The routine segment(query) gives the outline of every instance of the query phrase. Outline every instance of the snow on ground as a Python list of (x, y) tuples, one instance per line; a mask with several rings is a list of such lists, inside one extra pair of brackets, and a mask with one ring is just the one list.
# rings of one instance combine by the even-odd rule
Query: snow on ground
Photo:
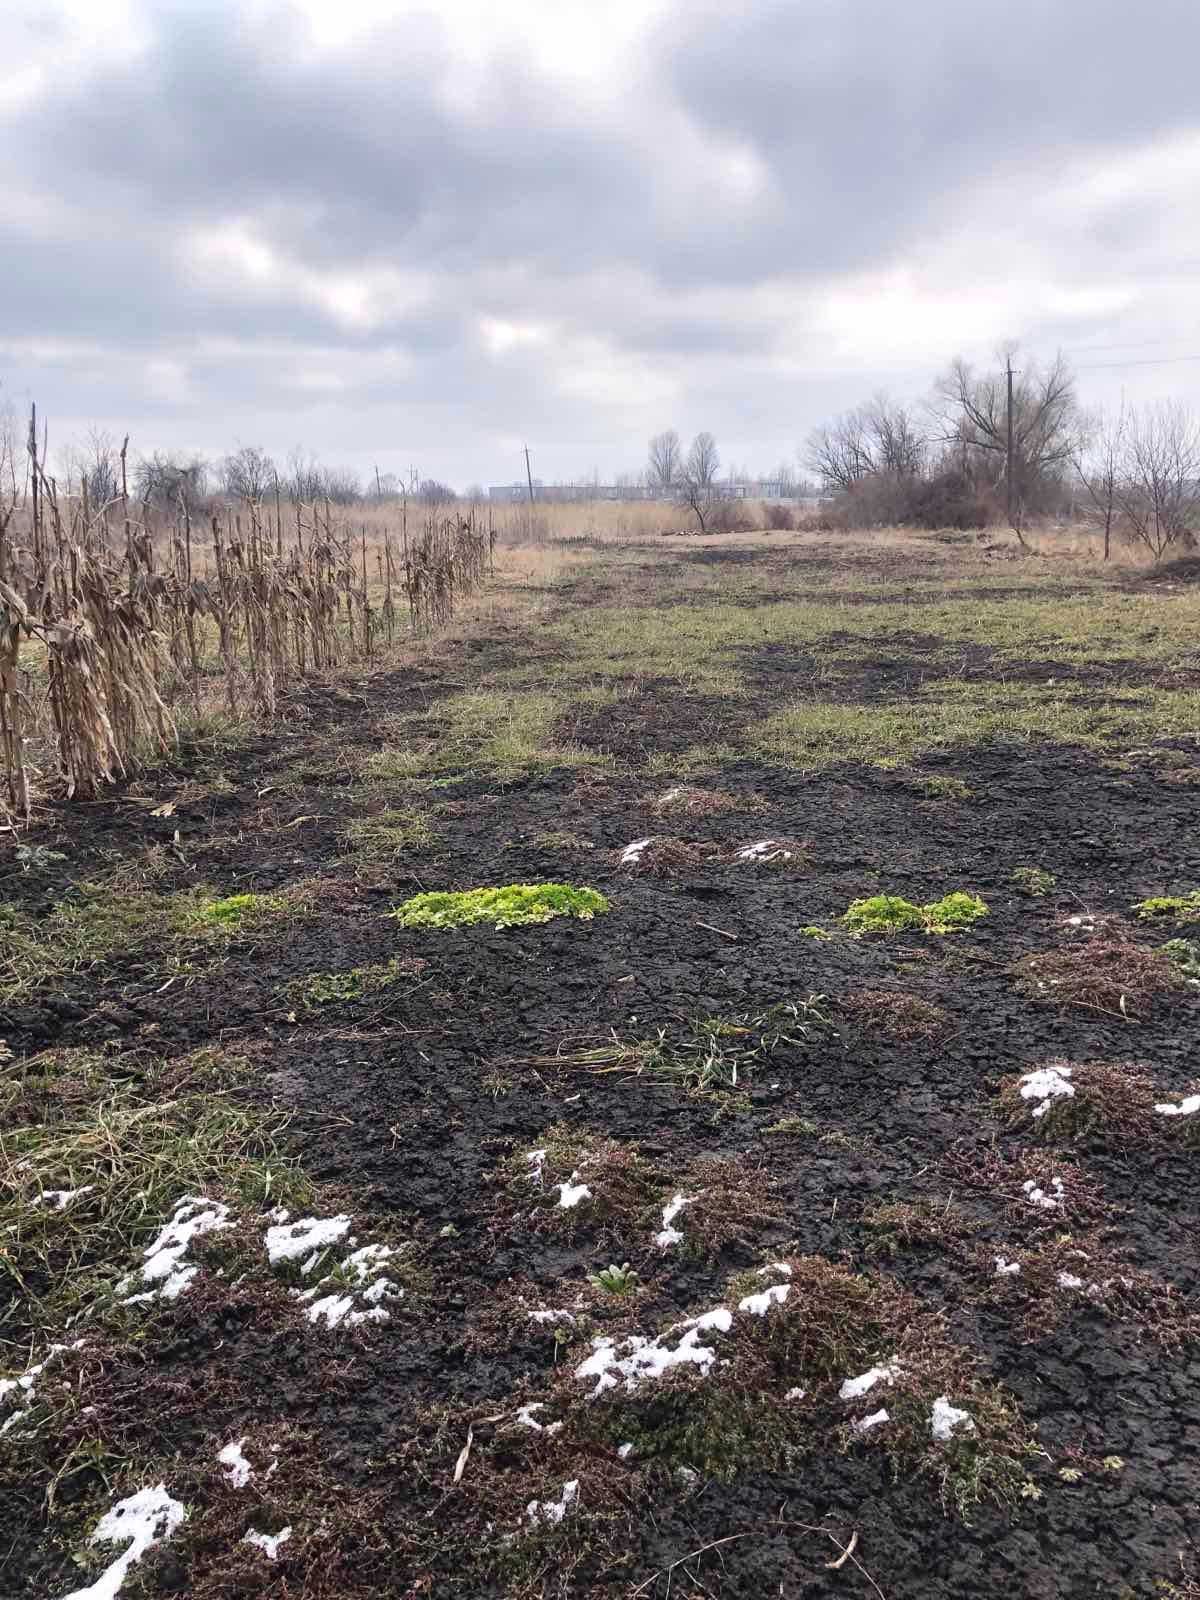
[(292, 1529), (290, 1525), (285, 1527), (274, 1535), (267, 1535), (250, 1528), (245, 1534), (241, 1542), (255, 1546), (263, 1550), (268, 1559), (274, 1561), (277, 1557), (279, 1547), (291, 1537)]
[(1038, 1101), (1031, 1112), (1035, 1119), (1045, 1115), (1055, 1099), (1073, 1097), (1076, 1091), (1071, 1081), (1072, 1067), (1064, 1065), (1060, 1067), (1050, 1066), (1032, 1071), (1020, 1078), (1019, 1091), (1021, 1099)]
[(1032, 1179), (1026, 1180), (1021, 1187), (1029, 1204), (1037, 1208), (1049, 1211), (1062, 1209), (1065, 1203), (1064, 1183), (1059, 1176), (1051, 1178), (1048, 1190), (1040, 1186)]
[(579, 1479), (564, 1483), (560, 1499), (556, 1501), (544, 1501), (530, 1500), (526, 1510), (526, 1519), (534, 1524), (543, 1523), (553, 1525), (561, 1523), (578, 1498)]
[(976, 1430), (974, 1421), (966, 1411), (955, 1407), (950, 1403), (948, 1397), (943, 1395), (935, 1399), (931, 1408), (930, 1427), (932, 1438), (938, 1442), (949, 1442), (958, 1430), (971, 1435)]
[(645, 1383), (656, 1380), (675, 1367), (693, 1366), (706, 1376), (716, 1359), (716, 1349), (701, 1342), (701, 1335), (709, 1331), (728, 1332), (732, 1325), (732, 1314), (726, 1307), (720, 1307), (701, 1316), (676, 1324), (652, 1340), (636, 1335), (618, 1342), (603, 1336), (594, 1338), (592, 1354), (576, 1368), (575, 1376), (582, 1380), (595, 1378), (596, 1382), (590, 1397), (595, 1398), (623, 1382), (627, 1393), (633, 1393)]
[(253, 1467), (243, 1453), (242, 1448), (246, 1441), (246, 1435), (237, 1440), (232, 1441), (219, 1451), (217, 1458), (225, 1469), (227, 1481), (232, 1488), (242, 1488), (250, 1482), (254, 1475)]
[(322, 1219), (309, 1217), (268, 1227), (264, 1240), (269, 1261), (273, 1266), (303, 1257), (300, 1272), (307, 1274), (315, 1265), (322, 1250), (344, 1238), (350, 1229), (352, 1219), (348, 1215), (340, 1214), (332, 1218)]
[(31, 1200), (30, 1204), (34, 1207), (45, 1205), (53, 1210), (60, 1211), (64, 1210), (78, 1198), (94, 1191), (95, 1186), (88, 1184), (76, 1189), (44, 1190)]
[(1200, 1094), (1195, 1094), (1184, 1098), (1178, 1104), (1172, 1103), (1160, 1103), (1155, 1105), (1154, 1109), (1157, 1114), (1167, 1116), (1187, 1116), (1200, 1114)]
[(877, 1383), (884, 1381), (890, 1386), (900, 1374), (901, 1368), (894, 1362), (884, 1366), (875, 1366), (857, 1377), (845, 1379), (840, 1387), (839, 1396), (842, 1400), (856, 1399), (869, 1392)]
[(0, 1438), (17, 1425), (30, 1409), (30, 1403), (36, 1398), (36, 1381), (56, 1357), (65, 1352), (80, 1349), (85, 1341), (79, 1340), (70, 1345), (59, 1343), (51, 1344), (44, 1359), (14, 1379), (0, 1379), (0, 1406), (11, 1399), (17, 1403), (17, 1407), (0, 1425)]
[(127, 1547), (91, 1585), (73, 1592), (64, 1600), (112, 1600), (122, 1586), (131, 1566), (158, 1542), (170, 1538), (186, 1517), (185, 1507), (168, 1494), (162, 1483), (155, 1487), (141, 1490), (114, 1505), (101, 1519), (89, 1540), (90, 1544), (128, 1542)]
[(774, 863), (780, 861), (789, 861), (793, 859), (793, 852), (787, 849), (779, 841), (767, 839), (738, 849), (733, 858), (738, 861)]
[(878, 1426), (887, 1423), (890, 1419), (890, 1415), (886, 1408), (882, 1408), (852, 1423), (854, 1431), (861, 1433), (867, 1432)]
[(659, 1248), (666, 1249), (682, 1242), (684, 1236), (681, 1231), (672, 1225), (675, 1219), (688, 1205), (693, 1204), (699, 1195), (689, 1196), (677, 1191), (672, 1200), (662, 1209), (662, 1228), (655, 1236), (655, 1243)]
[[(177, 1204), (171, 1219), (143, 1252), (144, 1259), (138, 1275), (151, 1288), (125, 1297), (125, 1304), (143, 1303), (157, 1298), (174, 1299), (186, 1289), (199, 1272), (198, 1266), (181, 1264), (193, 1240), (231, 1226), (229, 1207), (223, 1203), (194, 1196), (186, 1196)], [(118, 1292), (122, 1292), (136, 1280), (131, 1275), (118, 1284)]]
[(774, 1305), (780, 1305), (786, 1300), (791, 1290), (791, 1284), (774, 1284), (759, 1293), (747, 1296), (740, 1301), (738, 1310), (762, 1317)]
[(566, 1209), (573, 1209), (585, 1199), (590, 1198), (592, 1192), (586, 1184), (578, 1183), (579, 1172), (575, 1171), (571, 1175), (570, 1180), (556, 1185), (559, 1192), (559, 1207)]
[(620, 859), (620, 864), (626, 866), (638, 864), (644, 851), (652, 841), (651, 836), (630, 843), (622, 852)]

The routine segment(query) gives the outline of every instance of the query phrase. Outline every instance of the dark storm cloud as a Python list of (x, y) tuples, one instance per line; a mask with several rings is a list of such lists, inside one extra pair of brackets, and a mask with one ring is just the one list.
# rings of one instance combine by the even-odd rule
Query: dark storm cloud
[[(991, 272), (997, 236), (1031, 244), (1029, 212), (1072, 162), (1107, 159), (1200, 123), (1193, 82), (1200, 21), (1193, 0), (1015, 0), (992, 15), (959, 0), (757, 0), (744, 6), (675, 3), (593, 94), (539, 64), (516, 30), (497, 30), (467, 75), (454, 9), (377, 25), (340, 47), (320, 49), (286, 5), (267, 18), (230, 3), (143, 7), (143, 41), (128, 58), (68, 59), (72, 30), (51, 12), (30, 11), (25, 34), (49, 67), (39, 92), (0, 105), (0, 181), (16, 201), (0, 209), (0, 378), (72, 405), (184, 417), (209, 436), (227, 416), (312, 416), (348, 433), (367, 413), (427, 415), (476, 439), (539, 423), (565, 456), (615, 431), (614, 454), (628, 453), (616, 390), (628, 384), (630, 428), (640, 430), (655, 374), (704, 417), (662, 417), (687, 426), (749, 423), (795, 406), (795, 352), (771, 364), (823, 292), (907, 254), (917, 269), (958, 228)], [(1164, 226), (1164, 199), (1154, 191), (1084, 214), (1041, 220), (1033, 276), (1074, 283), (1082, 253), (1097, 279), (1145, 253)], [(28, 353), (31, 341), (105, 343), (113, 353), (107, 403), (95, 366)], [(804, 407), (840, 403), (851, 380), (835, 370), (809, 381)], [(1025, 324), (1051, 340), (1057, 313), (1031, 307)], [(1163, 271), (1187, 254), (1162, 238)], [(488, 318), (504, 325), (489, 346)]]

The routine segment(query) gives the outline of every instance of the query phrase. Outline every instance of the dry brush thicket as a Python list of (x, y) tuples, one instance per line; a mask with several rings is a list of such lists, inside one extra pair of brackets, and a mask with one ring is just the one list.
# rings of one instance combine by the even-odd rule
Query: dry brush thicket
[(481, 585), (493, 562), (495, 530), (476, 513), (428, 509), (410, 519), (406, 505), (399, 510), (397, 528), (371, 532), (334, 513), (329, 502), (245, 502), (241, 511), (197, 518), (181, 493), (173, 516), (164, 517), (126, 493), (124, 450), (117, 496), (104, 505), (62, 495), (40, 458), (36, 427), (31, 423), (23, 484), (11, 444), (0, 467), (0, 802), (18, 816), (28, 816), (36, 789), (60, 779), (69, 795), (89, 795), (146, 756), (171, 746), (182, 714), (199, 718), (218, 707), (233, 715), (273, 716), (281, 685), (299, 675), (375, 658), (401, 637), (420, 634), (447, 622), (461, 599)]

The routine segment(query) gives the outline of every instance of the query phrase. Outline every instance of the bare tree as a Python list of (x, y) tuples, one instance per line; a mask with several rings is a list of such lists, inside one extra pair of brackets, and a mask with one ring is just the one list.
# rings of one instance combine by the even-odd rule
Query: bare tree
[(1194, 549), (1200, 516), (1200, 425), (1192, 412), (1179, 402), (1170, 402), (1129, 414), (1121, 445), (1116, 492), (1129, 532), (1159, 561), (1167, 549), (1177, 544)]
[(315, 456), (297, 446), (289, 453), (286, 486), (289, 497), (298, 502), (312, 502), (322, 498), (324, 491), (324, 474)]
[(910, 407), (891, 401), (884, 393), (879, 393), (862, 409), (861, 418), (873, 472), (889, 474), (898, 479), (914, 478), (920, 475), (925, 464), (926, 442), (923, 429), (918, 424), (915, 412)]
[(243, 447), (221, 460), (218, 470), (222, 488), (227, 495), (251, 504), (256, 504), (273, 491), (277, 478), (276, 466), (270, 456), (257, 447)]
[(720, 466), (720, 459), (715, 439), (711, 432), (703, 431), (696, 435), (689, 450), (684, 470), (685, 479), (697, 484), (711, 492)]
[(681, 503), (693, 512), (697, 519), (701, 533), (707, 532), (707, 518), (714, 496), (714, 485), (720, 462), (715, 439), (711, 433), (701, 432), (694, 439), (684, 465), (678, 487)]
[(651, 486), (665, 492), (672, 490), (681, 477), (683, 465), (682, 448), (678, 433), (672, 428), (654, 436), (649, 443), (648, 466), (648, 481)]
[(421, 482), (419, 489), (420, 498), (425, 505), (434, 508), (454, 502), (456, 498), (456, 492), (450, 487), (434, 479), (426, 479)]
[(207, 465), (201, 457), (175, 458), (157, 453), (137, 462), (134, 478), (136, 492), (141, 501), (166, 511), (172, 511), (182, 503), (190, 511), (196, 511), (204, 501), (208, 488)]
[(1109, 561), (1112, 529), (1118, 508), (1126, 440), (1126, 418), (1123, 406), (1115, 419), (1099, 418), (1093, 430), (1089, 449), (1076, 452), (1072, 464), (1094, 510), (1103, 519), (1103, 560)]
[[(1087, 441), (1088, 421), (1078, 402), (1074, 378), (1061, 354), (1046, 367), (1029, 360), (1013, 370), (1011, 419), (1012, 499), (1015, 525), (1019, 531), (1022, 512), (1043, 502), (1049, 490), (1060, 481)], [(1005, 368), (981, 374), (960, 358), (936, 385), (934, 409), (940, 424), (940, 437), (959, 457), (961, 471), (995, 486), (1005, 481), (1009, 450), (1008, 372)]]
[(831, 492), (846, 492), (875, 471), (875, 462), (870, 445), (863, 408), (857, 408), (812, 431), (809, 436), (803, 463), (818, 475), (824, 487)]

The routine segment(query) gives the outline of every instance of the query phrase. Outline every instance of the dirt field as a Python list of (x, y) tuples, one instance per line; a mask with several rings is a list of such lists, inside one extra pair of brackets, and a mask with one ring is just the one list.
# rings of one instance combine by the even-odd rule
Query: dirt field
[[(584, 543), (505, 561), (505, 583), (435, 650), (371, 675), (297, 688), (279, 728), (194, 749), (97, 804), (49, 810), (0, 868), (0, 1243), (0, 1594), (61, 1600), (127, 1557), (121, 1595), (202, 1597), (873, 1596), (896, 1600), (1200, 1595), (1200, 1074), (1193, 1043), (1200, 1006), (1200, 589), (1054, 557), (998, 559), (965, 536)], [(552, 882), (599, 890), (609, 909), (530, 925), (412, 926), (388, 913), (430, 891)]]

